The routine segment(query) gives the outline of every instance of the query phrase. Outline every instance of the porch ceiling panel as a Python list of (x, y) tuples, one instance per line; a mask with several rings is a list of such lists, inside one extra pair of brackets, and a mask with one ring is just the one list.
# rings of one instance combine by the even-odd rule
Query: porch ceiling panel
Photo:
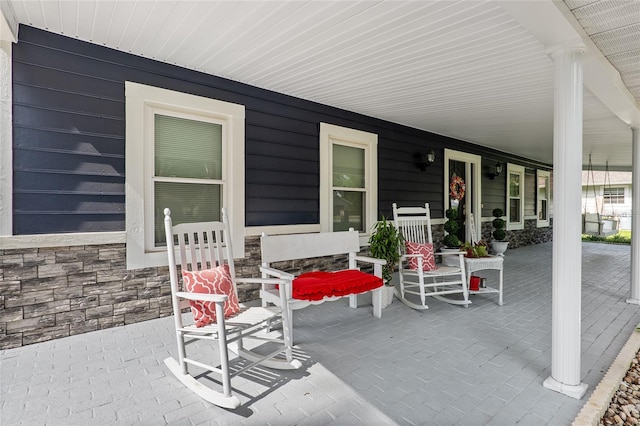
[[(135, 54), (275, 91), (467, 141), (549, 163), (552, 159), (553, 119), (553, 63), (547, 54), (548, 40), (528, 27), (501, 1), (248, 1), (219, 1), (9, 0), (18, 22)], [(592, 6), (592, 1), (566, 0), (567, 5), (601, 51), (620, 71), (627, 86), (638, 97), (640, 74), (637, 45), (640, 21), (637, 3), (602, 1)], [(623, 168), (631, 166), (630, 129), (587, 89), (585, 96), (584, 156), (593, 153), (595, 162)], [(545, 2), (520, 2), (533, 8)]]
[(611, 1), (593, 0), (588, 2), (584, 0), (566, 0), (565, 2), (586, 33), (596, 45), (602, 53), (620, 73), (622, 79), (636, 101), (640, 103), (640, 1), (631, 0)]
[(602, 169), (607, 165), (612, 169), (626, 169), (630, 163), (631, 147), (631, 128), (623, 122), (612, 117), (612, 113), (607, 109), (597, 97), (586, 90), (584, 100), (584, 114), (583, 137), (585, 149), (583, 157), (587, 157), (584, 166), (588, 165), (588, 157), (590, 153), (595, 160), (594, 169)]

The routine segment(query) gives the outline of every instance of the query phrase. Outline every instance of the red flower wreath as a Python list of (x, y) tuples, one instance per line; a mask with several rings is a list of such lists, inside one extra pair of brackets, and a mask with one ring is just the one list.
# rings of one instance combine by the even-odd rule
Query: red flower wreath
[(465, 185), (464, 181), (461, 177), (454, 175), (451, 180), (450, 187), (450, 197), (456, 200), (460, 200), (464, 197), (465, 191)]

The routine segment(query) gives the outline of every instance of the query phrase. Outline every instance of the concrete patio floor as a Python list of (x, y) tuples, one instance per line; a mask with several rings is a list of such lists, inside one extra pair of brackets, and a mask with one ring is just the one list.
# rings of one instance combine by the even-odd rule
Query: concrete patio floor
[[(203, 402), (181, 385), (163, 364), (163, 359), (176, 353), (171, 317), (71, 337), (0, 352), (0, 425), (190, 424), (251, 425), (335, 424), (468, 425), (566, 425), (572, 422), (640, 320), (640, 307), (624, 302), (629, 295), (629, 246), (583, 243), (582, 342), (582, 381), (590, 386), (583, 400), (576, 400), (543, 388), (542, 383), (550, 374), (551, 354), (551, 243), (508, 250), (505, 259), (505, 306), (497, 306), (497, 295), (472, 296), (473, 304), (466, 309), (433, 300), (428, 311), (417, 312), (396, 301), (384, 310), (382, 319), (372, 318), (370, 306), (350, 310), (346, 300), (311, 307), (294, 314), (296, 356), (304, 362), (302, 370), (283, 372), (265, 369), (242, 375), (233, 382), (243, 405), (234, 412)], [(486, 274), (490, 282), (496, 275)]]

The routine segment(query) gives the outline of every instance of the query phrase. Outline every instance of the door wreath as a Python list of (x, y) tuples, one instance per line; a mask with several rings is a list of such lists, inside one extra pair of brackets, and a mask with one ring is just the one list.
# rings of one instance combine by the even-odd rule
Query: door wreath
[(450, 198), (457, 200), (461, 200), (464, 196), (466, 187), (464, 181), (460, 176), (454, 175), (451, 180), (450, 187)]

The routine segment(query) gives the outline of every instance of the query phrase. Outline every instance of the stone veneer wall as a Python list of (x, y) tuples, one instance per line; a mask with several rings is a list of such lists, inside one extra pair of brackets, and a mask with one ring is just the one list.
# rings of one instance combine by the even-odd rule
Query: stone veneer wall
[[(110, 244), (43, 248), (0, 250), (0, 349), (7, 349), (78, 334), (172, 315), (168, 267), (162, 267), (126, 270), (125, 244)], [(315, 269), (344, 268), (348, 265), (346, 256), (281, 263), (275, 266), (294, 274)], [(235, 262), (237, 276), (259, 277), (260, 251), (259, 237), (251, 237), (246, 240), (246, 258)], [(259, 285), (239, 285), (239, 300), (244, 301), (259, 299)]]
[[(509, 241), (508, 249), (512, 249), (524, 246), (532, 245), (552, 241), (553, 233), (553, 219), (550, 220), (550, 226), (538, 228), (535, 219), (525, 220), (524, 229), (520, 230), (507, 231), (507, 241)], [(486, 241), (490, 241), (494, 238), (491, 235), (493, 228), (491, 222), (483, 222), (481, 231), (482, 237)]]
[[(43, 248), (0, 250), (0, 349), (7, 349), (68, 336), (172, 315), (168, 267), (126, 270), (125, 244), (111, 244)], [(273, 266), (295, 274), (319, 269), (332, 270), (348, 267), (346, 255), (324, 258), (282, 262)], [(551, 241), (553, 228), (536, 228), (536, 220), (526, 220), (524, 230), (507, 232), (511, 248)], [(260, 251), (259, 237), (248, 237), (246, 241), (245, 258), (236, 262), (237, 276), (259, 277)], [(259, 284), (239, 286), (239, 297), (242, 302), (259, 298)], [(433, 227), (433, 237), (437, 247), (444, 233), (442, 224)], [(490, 241), (491, 222), (482, 222), (482, 237)]]
[[(552, 219), (550, 227), (537, 227), (535, 218), (531, 220), (525, 220), (525, 226), (523, 230), (519, 230), (507, 231), (507, 235), (506, 239), (509, 243), (508, 248), (515, 248), (552, 241), (553, 228), (552, 227)], [(444, 236), (444, 232), (443, 225), (434, 225), (432, 228), (433, 239), (437, 250), (443, 245), (440, 242)], [(493, 239), (492, 235), (493, 229), (491, 221), (481, 223), (481, 238), (490, 243)]]

